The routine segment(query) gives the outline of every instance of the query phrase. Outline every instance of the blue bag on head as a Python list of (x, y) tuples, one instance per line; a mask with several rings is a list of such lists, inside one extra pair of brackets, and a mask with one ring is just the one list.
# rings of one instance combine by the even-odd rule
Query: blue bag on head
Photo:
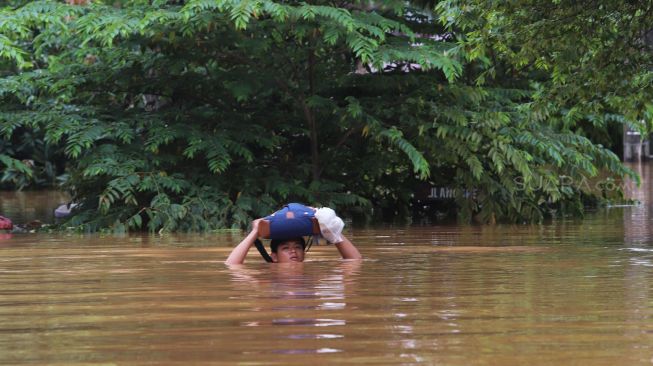
[[(269, 221), (269, 238), (282, 240), (305, 236), (316, 235), (316, 221), (314, 218), (314, 210), (304, 205), (297, 203), (290, 203), (281, 209), (263, 219)], [(319, 233), (319, 226), (317, 226), (317, 233)]]
[[(300, 237), (320, 234), (320, 228), (313, 209), (301, 204), (295, 203), (289, 203), (281, 209), (263, 218), (258, 225), (258, 237), (267, 238), (274, 240), (285, 240)], [(268, 262), (274, 261), (267, 252), (261, 241), (257, 238), (255, 241), (255, 246), (263, 258)], [(309, 248), (311, 242), (309, 240)]]

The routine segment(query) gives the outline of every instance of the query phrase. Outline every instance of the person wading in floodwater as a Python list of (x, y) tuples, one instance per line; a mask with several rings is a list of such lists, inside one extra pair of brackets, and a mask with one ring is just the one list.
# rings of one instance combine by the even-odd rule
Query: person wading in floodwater
[[(343, 259), (362, 259), (362, 256), (356, 247), (346, 238), (341, 233), (344, 226), (343, 222), (331, 208), (316, 209), (292, 202), (280, 210), (267, 217), (254, 220), (249, 234), (234, 248), (225, 262), (227, 264), (243, 264), (250, 248), (255, 245), (261, 254), (268, 262), (281, 263), (304, 262), (306, 243), (303, 237), (305, 235), (321, 234), (327, 241), (335, 245)], [(268, 255), (260, 242), (259, 237), (267, 237), (271, 238), (270, 248), (272, 253)]]

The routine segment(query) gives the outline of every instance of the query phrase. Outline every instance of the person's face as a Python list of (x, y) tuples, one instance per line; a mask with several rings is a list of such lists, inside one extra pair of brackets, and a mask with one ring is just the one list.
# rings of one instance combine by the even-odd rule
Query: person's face
[(304, 258), (304, 251), (303, 247), (300, 242), (292, 241), (288, 241), (281, 244), (277, 247), (277, 252), (271, 254), (273, 261), (278, 263), (303, 262)]

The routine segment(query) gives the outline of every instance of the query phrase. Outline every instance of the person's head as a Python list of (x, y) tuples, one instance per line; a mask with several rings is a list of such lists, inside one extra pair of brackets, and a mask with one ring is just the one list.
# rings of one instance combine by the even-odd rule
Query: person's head
[(277, 239), (273, 239), (270, 244), (272, 253), (271, 254), (273, 261), (277, 263), (298, 262), (303, 262), (304, 258), (304, 250), (306, 245), (305, 240), (301, 237), (283, 240)]

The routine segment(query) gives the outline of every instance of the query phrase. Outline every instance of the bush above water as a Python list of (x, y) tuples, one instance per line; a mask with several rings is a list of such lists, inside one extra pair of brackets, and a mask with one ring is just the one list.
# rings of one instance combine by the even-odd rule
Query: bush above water
[[(41, 1), (2, 10), (4, 42), (0, 89), (3, 180), (8, 185), (54, 184), (59, 176), (81, 207), (68, 223), (90, 230), (112, 228), (116, 230), (191, 231), (244, 226), (253, 218), (268, 214), (287, 201), (328, 206), (368, 217), (383, 210), (409, 215), (416, 191), (425, 184), (441, 184), (477, 192), (473, 199), (458, 194), (455, 208), (462, 220), (540, 221), (550, 212), (551, 205), (576, 213), (583, 211), (583, 190), (562, 184), (560, 177), (596, 176), (600, 170), (613, 177), (634, 176), (611, 151), (585, 137), (578, 127), (590, 120), (598, 131), (614, 121), (605, 110), (579, 111), (547, 94), (556, 79), (535, 66), (517, 71), (499, 50), (472, 48), (470, 35), (483, 29), (483, 24), (463, 24), (464, 18), (437, 19), (452, 11), (452, 2), (442, 2), (434, 13), (404, 2), (384, 2), (375, 6), (351, 2), (338, 7), (322, 2), (296, 4), (268, 1), (158, 1), (151, 4), (138, 1), (80, 6)], [(23, 149), (24, 133), (39, 146)], [(26, 151), (35, 165), (24, 163)]]

